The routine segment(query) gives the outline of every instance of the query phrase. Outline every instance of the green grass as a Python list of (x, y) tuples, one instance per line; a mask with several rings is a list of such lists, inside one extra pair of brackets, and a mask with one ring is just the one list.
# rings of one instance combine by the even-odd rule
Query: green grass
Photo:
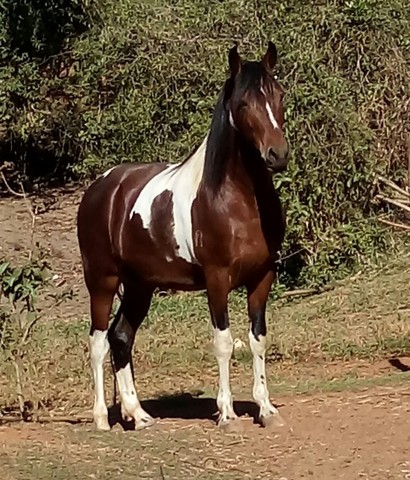
[[(267, 357), (268, 371), (272, 393), (293, 392), (319, 389), (331, 380), (327, 371), (319, 366), (329, 362), (361, 359), (371, 361), (392, 356), (407, 355), (410, 351), (410, 302), (408, 298), (408, 286), (410, 282), (410, 256), (402, 255), (378, 270), (361, 275), (337, 286), (334, 290), (304, 299), (270, 301), (268, 308), (269, 338), (270, 344)], [(154, 395), (196, 389), (215, 392), (217, 377), (217, 367), (211, 347), (211, 331), (205, 294), (200, 293), (155, 297), (147, 320), (137, 336), (134, 359), (138, 387), (143, 398)], [(92, 397), (91, 387), (92, 383), (88, 359), (88, 318), (77, 322), (48, 319), (36, 327), (25, 362), (24, 383), (26, 396), (44, 406), (61, 413), (90, 408)], [(246, 300), (242, 292), (231, 295), (229, 307), (234, 339), (238, 338), (245, 342), (247, 348), (235, 350), (232, 362), (233, 391), (251, 393), (251, 357), (247, 344), (248, 321), (246, 314)], [(16, 405), (13, 367), (3, 358), (0, 363), (0, 406)], [(354, 384), (355, 373), (349, 372), (350, 380), (346, 380), (346, 366), (331, 374), (339, 377), (343, 385)], [(112, 378), (108, 361), (106, 379), (108, 392), (112, 392)], [(307, 370), (302, 365), (319, 365)], [(363, 376), (359, 368), (358, 378)]]

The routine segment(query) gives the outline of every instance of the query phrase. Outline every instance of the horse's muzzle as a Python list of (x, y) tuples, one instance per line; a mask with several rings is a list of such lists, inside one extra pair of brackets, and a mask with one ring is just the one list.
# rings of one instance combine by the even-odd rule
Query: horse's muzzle
[(289, 149), (288, 147), (280, 149), (269, 148), (265, 157), (265, 162), (268, 170), (272, 173), (278, 173), (284, 171), (287, 167), (289, 159)]

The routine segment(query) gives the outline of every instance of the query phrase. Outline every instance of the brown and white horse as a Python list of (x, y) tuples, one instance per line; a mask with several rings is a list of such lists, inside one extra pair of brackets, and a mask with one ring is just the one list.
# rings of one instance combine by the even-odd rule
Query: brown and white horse
[[(288, 145), (283, 132), (284, 112), (282, 101), (283, 91), (272, 72), (277, 60), (276, 48), (271, 42), (261, 62), (242, 61), (235, 46), (229, 53), (230, 76), (225, 83), (215, 108), (210, 129), (203, 142), (194, 154), (180, 164), (149, 163), (123, 164), (110, 169), (92, 184), (83, 197), (78, 214), (78, 235), (86, 284), (90, 295), (91, 321), (90, 341), (91, 363), (95, 385), (94, 419), (99, 430), (109, 430), (107, 410), (104, 398), (103, 361), (111, 347), (121, 402), (122, 416), (128, 420), (134, 419), (136, 429), (151, 425), (154, 421), (142, 408), (135, 389), (131, 354), (136, 332), (148, 312), (154, 289), (206, 290), (214, 333), (214, 349), (219, 368), (219, 390), (217, 398), (220, 426), (225, 427), (236, 419), (230, 387), (229, 366), (233, 345), (227, 311), (228, 292), (240, 286), (246, 286), (250, 324), (249, 338), (253, 359), (254, 382), (253, 396), (260, 408), (260, 424), (280, 422), (279, 413), (269, 400), (265, 370), (266, 329), (265, 308), (271, 285), (276, 276), (275, 261), (284, 236), (285, 224), (280, 202), (272, 184), (271, 173), (283, 170), (287, 165)], [(109, 329), (109, 321), (113, 300), (122, 283), (123, 296), (119, 312)]]

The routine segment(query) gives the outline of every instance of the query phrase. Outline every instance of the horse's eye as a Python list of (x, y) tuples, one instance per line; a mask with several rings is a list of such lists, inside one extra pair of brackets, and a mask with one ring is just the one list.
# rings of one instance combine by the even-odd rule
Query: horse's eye
[(241, 100), (238, 105), (238, 109), (242, 109), (247, 107), (248, 105), (248, 103), (246, 101), (242, 100)]

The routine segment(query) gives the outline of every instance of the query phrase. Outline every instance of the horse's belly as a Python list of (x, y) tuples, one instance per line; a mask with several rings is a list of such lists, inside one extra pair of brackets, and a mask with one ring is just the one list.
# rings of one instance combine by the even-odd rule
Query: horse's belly
[(199, 265), (190, 264), (179, 258), (171, 260), (158, 255), (145, 254), (127, 260), (125, 263), (127, 266), (124, 276), (129, 276), (131, 280), (139, 279), (143, 279), (144, 283), (148, 283), (156, 287), (166, 289), (197, 290), (205, 288), (205, 284), (203, 272)]

